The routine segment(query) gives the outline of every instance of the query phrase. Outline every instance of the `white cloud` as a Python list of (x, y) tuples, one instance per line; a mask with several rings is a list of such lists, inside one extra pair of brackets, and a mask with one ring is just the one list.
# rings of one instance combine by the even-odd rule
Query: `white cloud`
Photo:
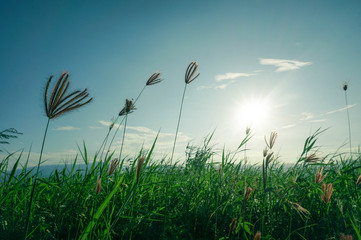
[(309, 122), (315, 123), (320, 122), (324, 122), (328, 120), (326, 119), (317, 119), (309, 121)]
[(302, 117), (300, 120), (303, 121), (309, 120), (313, 118), (315, 116), (311, 113), (307, 112), (303, 112), (301, 113)]
[(209, 89), (222, 90), (228, 87), (230, 85), (228, 84), (219, 84), (221, 85), (209, 86), (201, 86), (197, 87), (197, 90)]
[(282, 126), (283, 130), (284, 129), (292, 128), (296, 126), (295, 124), (290, 124), (288, 125)]
[(294, 70), (298, 69), (302, 67), (307, 66), (313, 64), (310, 62), (303, 62), (296, 60), (277, 59), (270, 59), (260, 58), (260, 64), (265, 65), (271, 65), (277, 67), (276, 72), (280, 72)]
[(233, 73), (229, 72), (231, 73), (220, 74), (222, 75), (216, 75), (215, 78), (217, 82), (225, 80), (230, 80), (235, 79), (241, 77), (249, 77), (254, 75), (256, 74), (246, 73)]
[(78, 130), (81, 128), (77, 128), (72, 126), (62, 126), (64, 127), (59, 127), (52, 130), (61, 131), (69, 131), (74, 130)]
[[(112, 123), (113, 122), (109, 121), (100, 120), (98, 121), (101, 125), (109, 127)], [(116, 128), (121, 127), (119, 124), (114, 124), (113, 128)]]
[(357, 105), (355, 104), (351, 104), (353, 105), (349, 105), (345, 107), (331, 111), (330, 111), (326, 113), (321, 115), (327, 115), (342, 111), (344, 111), (345, 110), (353, 107)]

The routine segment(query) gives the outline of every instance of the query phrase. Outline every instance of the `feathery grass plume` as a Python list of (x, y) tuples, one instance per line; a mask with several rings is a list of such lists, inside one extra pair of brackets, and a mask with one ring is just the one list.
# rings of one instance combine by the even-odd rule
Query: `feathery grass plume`
[(329, 203), (330, 200), (333, 192), (333, 187), (331, 183), (328, 184), (322, 183), (322, 188), (321, 186), (322, 191), (321, 196), (321, 200), (326, 203)]
[(316, 156), (316, 153), (312, 153), (312, 154), (306, 157), (304, 161), (306, 162), (304, 163), (314, 163), (319, 161), (320, 159), (320, 158)]
[(230, 235), (236, 230), (237, 224), (237, 219), (236, 218), (232, 218), (232, 220), (229, 227), (229, 235)]
[(181, 102), (180, 111), (177, 126), (174, 142), (172, 152), (170, 163), (172, 164), (174, 154), (177, 138), (180, 122), (182, 111), (183, 105), (186, 89), (188, 84), (195, 80), (200, 74), (199, 72), (195, 77), (194, 75), (198, 68), (198, 63), (196, 62), (191, 62), (187, 68), (185, 75), (185, 85)]
[(315, 183), (319, 184), (320, 183), (322, 182), (327, 175), (328, 174), (327, 172), (324, 176), (323, 173), (323, 168), (322, 168), (316, 172), (315, 177)]
[(140, 157), (138, 160), (136, 168), (136, 182), (138, 182), (140, 176), (141, 170), (143, 166), (145, 159), (144, 157)]
[(306, 209), (302, 207), (302, 206), (297, 203), (296, 203), (289, 201), (288, 200), (289, 205), (290, 203), (291, 205), (298, 213), (302, 219), (307, 218), (310, 216), (310, 212)]
[(267, 142), (266, 137), (265, 135), (264, 137), (267, 147), (271, 150), (272, 149), (275, 143), (277, 136), (277, 132), (273, 131), (272, 133), (271, 131), (269, 143)]
[(340, 240), (353, 240), (353, 239), (352, 235), (346, 235), (342, 233), (340, 233)]
[(261, 232), (259, 231), (258, 230), (254, 237), (254, 240), (261, 240)]
[(120, 159), (116, 158), (112, 160), (110, 165), (109, 166), (108, 172), (108, 176), (112, 175), (118, 166), (119, 164), (119, 160)]
[(349, 146), (350, 156), (352, 156), (352, 152), (351, 135), (351, 130), (350, 121), (348, 101), (347, 95), (348, 83), (347, 81), (344, 81), (342, 85), (342, 89), (344, 90), (345, 94), (345, 99), (347, 115), (348, 122), (349, 138)]
[(152, 74), (149, 78), (146, 83), (147, 86), (156, 84), (162, 81), (163, 79), (160, 78), (161, 72), (156, 72)]
[(356, 185), (360, 185), (361, 181), (361, 175), (360, 175), (357, 180), (356, 183)]
[(99, 194), (101, 190), (101, 179), (102, 178), (98, 177), (96, 183), (96, 190), (95, 188), (96, 194)]
[(123, 109), (120, 111), (119, 116), (125, 116), (125, 120), (123, 134), (121, 146), (119, 157), (120, 161), (121, 159), (122, 151), (124, 143), (125, 136), (127, 124), (128, 113), (129, 114), (131, 113), (136, 109), (132, 100), (126, 99), (126, 103)]
[(68, 93), (69, 83), (69, 73), (64, 72), (59, 78), (53, 89), (52, 88), (50, 97), (48, 97), (49, 90), (53, 75), (50, 76), (47, 82), (44, 97), (44, 105), (46, 114), (48, 118), (44, 134), (39, 158), (36, 171), (34, 178), (33, 183), (30, 200), (27, 215), (25, 229), (25, 239), (27, 238), (33, 201), (34, 201), (34, 195), (42, 157), (45, 142), (50, 120), (59, 117), (64, 114), (77, 109), (89, 103), (94, 99), (90, 98), (86, 88), (82, 91), (78, 90)]

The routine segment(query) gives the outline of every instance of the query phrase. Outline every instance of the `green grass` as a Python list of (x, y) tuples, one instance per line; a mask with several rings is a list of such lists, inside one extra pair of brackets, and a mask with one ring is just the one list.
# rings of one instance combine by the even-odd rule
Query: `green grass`
[[(112, 154), (102, 163), (88, 159), (85, 144), (79, 156), (86, 164), (87, 168), (82, 170), (75, 168), (80, 159), (75, 159), (73, 165), (64, 167), (60, 172), (56, 170), (48, 177), (37, 177), (37, 189), (29, 234), (31, 239), (252, 239), (258, 230), (262, 233), (262, 239), (339, 239), (340, 233), (352, 235), (354, 239), (360, 239), (361, 213), (361, 186), (356, 186), (356, 181), (361, 172), (361, 154), (348, 159), (342, 154), (332, 155), (316, 164), (298, 164), (287, 169), (275, 160), (268, 167), (267, 190), (263, 189), (263, 177), (261, 165), (241, 165), (241, 155), (224, 151), (220, 162), (214, 162), (215, 156), (207, 138), (201, 147), (188, 147), (186, 161), (182, 164), (167, 165), (165, 159), (153, 159), (152, 154), (156, 141), (147, 153), (143, 151), (138, 155), (147, 157), (139, 178), (136, 182), (137, 159), (123, 160), (120, 164), (123, 169), (109, 176), (107, 171)], [(29, 202), (34, 173), (25, 168), (17, 175), (15, 171), (24, 156), (15, 159), (11, 154), (0, 162), (0, 239), (23, 239), (27, 208)], [(315, 183), (315, 175), (321, 164), (327, 174), (323, 182), (332, 183), (334, 190), (330, 202), (326, 203), (321, 200), (321, 183)], [(96, 183), (100, 170), (103, 171), (101, 190), (98, 195), (95, 190)], [(249, 186), (253, 190), (247, 202), (243, 193)], [(306, 214), (291, 203), (296, 203), (311, 214)], [(15, 161), (14, 168), (8, 169), (9, 161)]]

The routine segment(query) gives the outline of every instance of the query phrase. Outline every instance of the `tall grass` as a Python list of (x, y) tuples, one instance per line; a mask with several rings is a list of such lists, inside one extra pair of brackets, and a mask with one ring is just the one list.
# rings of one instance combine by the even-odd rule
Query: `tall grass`
[[(73, 166), (64, 166), (64, 170), (54, 170), (51, 175), (38, 178), (38, 191), (42, 195), (34, 201), (32, 230), (29, 234), (29, 239), (188, 239), (252, 239), (259, 232), (267, 239), (324, 239), (337, 238), (341, 234), (352, 235), (356, 240), (360, 230), (361, 208), (361, 200), (360, 187), (357, 183), (361, 168), (361, 154), (358, 154), (356, 161), (344, 158), (340, 155), (314, 163), (286, 168), (275, 159), (270, 165), (268, 171), (267, 198), (264, 193), (263, 173), (259, 165), (243, 165), (241, 161), (231, 159), (232, 155), (224, 154), (221, 162), (214, 161), (217, 154), (212, 150), (208, 137), (202, 145), (189, 147), (186, 162), (177, 166), (171, 166), (152, 157), (155, 141), (145, 159), (140, 161), (145, 149), (134, 160), (123, 166), (123, 171), (102, 175), (100, 193), (96, 192), (95, 185), (101, 163), (87, 163), (87, 169), (77, 169)], [(0, 188), (1, 194), (0, 230), (1, 236), (20, 236), (24, 234), (24, 228), (26, 205), (30, 197), (26, 187), (29, 183), (31, 171), (23, 169), (17, 174), (15, 165), (10, 171), (0, 170), (3, 183)], [(321, 165), (323, 169), (321, 183), (315, 180)], [(321, 184), (332, 185), (333, 193)], [(112, 165), (110, 161), (105, 161), (106, 166)], [(166, 208), (166, 198), (169, 204), (170, 208)], [(88, 157), (82, 152), (82, 158)], [(21, 156), (15, 161), (20, 162)], [(2, 162), (10, 160), (12, 156)]]
[(79, 108), (91, 102), (92, 98), (88, 99), (88, 95), (87, 89), (80, 91), (78, 90), (68, 94), (69, 80), (69, 73), (64, 72), (59, 78), (52, 91), (49, 99), (48, 97), (48, 93), (50, 85), (53, 75), (50, 76), (46, 86), (44, 97), (44, 103), (46, 115), (48, 119), (43, 137), (39, 159), (37, 166), (35, 175), (33, 181), (30, 199), (26, 220), (25, 227), (25, 240), (29, 236), (27, 236), (29, 228), (31, 214), (38, 177), (46, 138), (50, 121), (64, 114)]
[(173, 158), (176, 144), (179, 128), (182, 112), (183, 104), (187, 86), (189, 84), (197, 78), (200, 74), (199, 72), (195, 77), (195, 74), (198, 68), (198, 63), (196, 62), (191, 62), (187, 68), (185, 75), (185, 83), (182, 98), (181, 102), (179, 115), (177, 125), (174, 141), (173, 146), (170, 162), (171, 166), (172, 164)]

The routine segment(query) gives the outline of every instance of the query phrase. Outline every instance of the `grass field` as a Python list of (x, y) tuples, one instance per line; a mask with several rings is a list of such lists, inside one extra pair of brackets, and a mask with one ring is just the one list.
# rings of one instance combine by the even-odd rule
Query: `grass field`
[[(120, 162), (112, 161), (113, 157), (109, 155), (104, 163), (93, 161), (87, 154), (85, 144), (78, 159), (74, 159), (74, 165), (66, 166), (60, 171), (56, 170), (48, 177), (39, 177), (35, 199), (30, 221), (29, 239), (254, 239), (257, 232), (261, 233), (261, 239), (341, 239), (350, 239), (348, 235), (352, 235), (354, 239), (360, 239), (361, 201), (361, 190), (357, 183), (361, 170), (361, 155), (356, 153), (352, 159), (342, 154), (333, 154), (323, 159), (300, 158), (299, 163), (287, 168), (277, 162), (276, 156), (269, 164), (266, 177), (262, 166), (242, 164), (243, 154), (223, 151), (222, 162), (212, 162), (214, 153), (209, 145), (210, 138), (206, 138), (202, 147), (188, 147), (186, 163), (169, 165), (166, 160), (152, 159), (153, 146), (150, 150), (141, 152), (138, 159), (127, 159)], [(15, 174), (15, 170), (23, 156), (19, 157), (13, 169), (7, 169), (11, 155), (1, 161), (0, 212), (0, 236), (4, 239), (24, 239), (24, 228), (34, 174), (24, 167), (20, 173)], [(76, 169), (76, 164), (86, 162), (86, 169)], [(265, 176), (267, 180), (265, 187), (264, 182)]]

